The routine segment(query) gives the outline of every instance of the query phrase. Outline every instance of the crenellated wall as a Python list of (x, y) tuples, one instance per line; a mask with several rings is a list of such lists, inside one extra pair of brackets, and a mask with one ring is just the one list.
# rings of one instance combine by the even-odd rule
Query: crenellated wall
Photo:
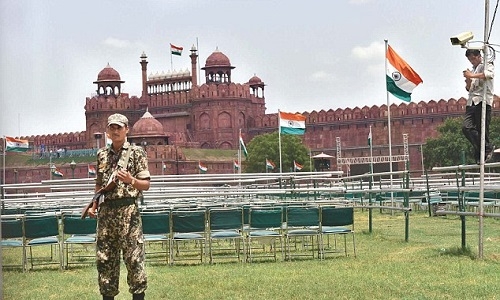
[[(86, 126), (85, 131), (22, 137), (28, 139), (36, 152), (63, 149), (87, 149), (103, 146), (108, 115), (115, 113), (121, 113), (127, 116), (131, 127), (148, 111), (163, 127), (166, 137), (162, 137), (169, 145), (156, 146), (150, 149), (150, 166), (158, 175), (158, 165), (163, 160), (171, 160), (171, 146), (204, 148), (237, 149), (240, 130), (246, 144), (256, 135), (278, 131), (278, 113), (266, 114), (266, 100), (264, 96), (264, 82), (255, 75), (246, 83), (231, 83), (231, 72), (234, 68), (224, 54), (217, 50), (208, 57), (205, 68), (205, 83), (197, 85), (193, 78), (204, 78), (198, 74), (190, 74), (190, 70), (152, 75), (147, 79), (147, 56), (143, 53), (141, 60), (143, 90), (140, 96), (130, 96), (126, 93), (99, 93), (86, 98), (85, 107)], [(369, 155), (367, 139), (371, 125), (374, 156), (389, 156), (388, 112), (390, 108), (392, 155), (403, 154), (403, 133), (408, 135), (411, 170), (422, 170), (420, 146), (429, 138), (438, 136), (436, 129), (446, 118), (463, 116), (467, 99), (451, 99), (434, 100), (387, 105), (340, 108), (326, 108), (318, 111), (302, 112), (306, 119), (306, 132), (302, 139), (313, 154), (321, 152), (337, 156), (336, 138), (340, 138), (342, 157), (363, 157)], [(111, 80), (120, 91), (122, 81), (118, 72), (108, 65), (99, 74), (95, 84), (102, 85)], [(25, 178), (38, 179), (49, 171), (25, 170)], [(218, 172), (232, 171), (232, 162), (222, 163), (216, 162)], [(500, 115), (500, 99), (495, 95), (492, 111), (494, 115)], [(191, 72), (197, 71), (196, 61), (197, 52), (191, 49)], [(186, 162), (186, 168), (182, 169), (181, 174), (191, 173), (193, 167)], [(21, 171), (8, 170), (8, 174), (19, 176)], [(330, 167), (337, 169), (335, 158)], [(366, 172), (361, 165), (356, 172)], [(180, 164), (178, 156), (175, 160), (176, 167)], [(405, 168), (400, 162), (395, 168)]]

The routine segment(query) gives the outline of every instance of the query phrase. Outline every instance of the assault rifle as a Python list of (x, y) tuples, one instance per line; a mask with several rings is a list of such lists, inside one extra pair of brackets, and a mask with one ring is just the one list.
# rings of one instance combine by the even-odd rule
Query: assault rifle
[(117, 185), (116, 181), (118, 180), (117, 173), (119, 169), (126, 169), (132, 148), (130, 144), (124, 157), (121, 157), (118, 163), (116, 168), (108, 179), (106, 185), (97, 191), (93, 197), (89, 204), (84, 207), (81, 214), (81, 218), (84, 219), (88, 216), (88, 212), (90, 208), (94, 205), (92, 204), (97, 203), (96, 208), (105, 201), (105, 197), (106, 193), (115, 189)]
[(98, 190), (94, 195), (92, 199), (83, 209), (81, 215), (81, 219), (85, 219), (88, 215), (88, 212), (90, 208), (92, 208), (93, 204), (97, 202), (97, 204), (96, 208), (105, 201), (105, 195), (106, 193), (115, 189), (117, 185), (116, 182), (117, 178), (116, 177), (118, 170), (115, 170), (109, 178), (107, 184), (103, 187)]

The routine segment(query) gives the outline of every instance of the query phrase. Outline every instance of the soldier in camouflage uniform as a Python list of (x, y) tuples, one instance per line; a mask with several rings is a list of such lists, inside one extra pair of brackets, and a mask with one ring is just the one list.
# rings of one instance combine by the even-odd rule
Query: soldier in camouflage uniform
[[(113, 299), (119, 292), (120, 260), (120, 254), (123, 250), (123, 258), (128, 271), (127, 280), (129, 287), (129, 292), (133, 294), (133, 299), (144, 299), (144, 292), (147, 287), (147, 279), (144, 266), (144, 253), (142, 224), (137, 204), (137, 199), (142, 190), (148, 190), (150, 185), (150, 176), (146, 154), (141, 147), (131, 145), (126, 140), (126, 136), (129, 130), (127, 118), (120, 114), (113, 114), (108, 118), (107, 135), (113, 141), (111, 146), (99, 149), (97, 156), (97, 169), (96, 192), (107, 184), (114, 171), (116, 175), (116, 187), (111, 191), (106, 193), (105, 201), (97, 207), (96, 203), (89, 211), (89, 215), (94, 218), (98, 208), (97, 243), (97, 264), (99, 288), (104, 300)], [(127, 153), (130, 147), (129, 158), (125, 169), (116, 167), (125, 164)]]

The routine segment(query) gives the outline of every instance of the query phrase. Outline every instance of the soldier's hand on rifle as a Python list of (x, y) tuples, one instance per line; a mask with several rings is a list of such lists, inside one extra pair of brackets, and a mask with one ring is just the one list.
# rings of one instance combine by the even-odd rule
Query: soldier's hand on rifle
[(127, 184), (131, 184), (133, 179), (132, 175), (125, 169), (120, 169), (117, 174), (118, 179), (123, 182)]
[(94, 201), (92, 206), (93, 207), (89, 208), (88, 212), (88, 216), (91, 218), (96, 218), (97, 204), (98, 203)]

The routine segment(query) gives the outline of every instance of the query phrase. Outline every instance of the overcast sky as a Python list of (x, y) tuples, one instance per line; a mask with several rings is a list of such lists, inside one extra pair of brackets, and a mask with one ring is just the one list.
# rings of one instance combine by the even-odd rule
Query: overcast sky
[[(84, 103), (95, 92), (97, 75), (108, 63), (119, 72), (123, 81), (122, 91), (139, 97), (141, 93), (141, 77), (140, 56), (144, 51), (148, 57), (148, 74), (171, 70), (170, 43), (184, 47), (182, 57), (173, 56), (173, 70), (190, 68), (189, 48), (198, 43), (201, 68), (205, 65), (206, 58), (217, 48), (228, 56), (233, 67), (232, 82), (245, 83), (255, 74), (264, 81), (268, 114), (279, 110), (299, 112), (386, 104), (384, 40), (419, 73), (424, 82), (415, 89), (412, 98), (414, 102), (466, 97), (462, 71), (470, 66), (461, 47), (450, 45), (450, 37), (464, 31), (473, 31), (476, 42), (484, 39), (485, 9), (484, 1), (372, 0), (299, 1), (293, 0), (141, 0), (93, 0), (79, 1), (57, 0), (0, 0), (0, 135), (19, 136), (85, 131)], [(493, 27), (490, 43), (500, 44), (500, 27), (498, 19)], [(490, 1), (491, 17), (497, 1)], [(390, 96), (389, 101), (400, 104), (400, 100)], [(497, 95), (500, 87), (496, 76)]]

